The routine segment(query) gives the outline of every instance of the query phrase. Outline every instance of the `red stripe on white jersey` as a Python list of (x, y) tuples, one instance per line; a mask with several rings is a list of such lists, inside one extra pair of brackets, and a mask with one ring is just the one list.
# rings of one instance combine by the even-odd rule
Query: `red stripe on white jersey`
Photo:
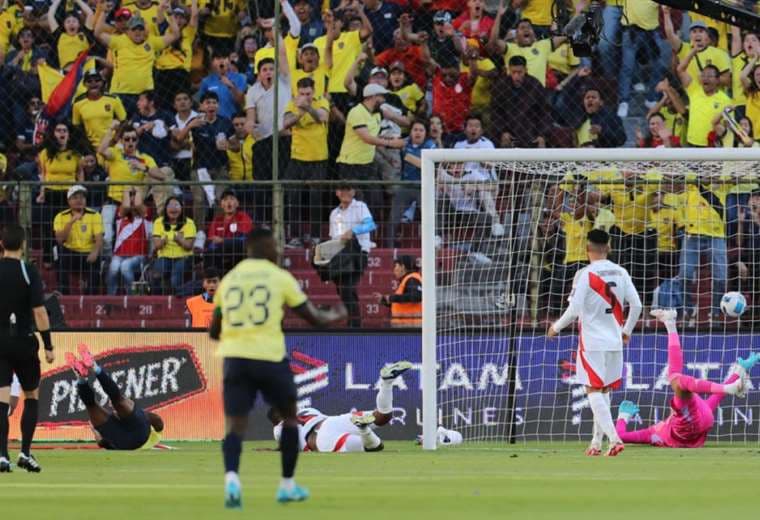
[(339, 438), (334, 447), (332, 451), (335, 452), (339, 452), (345, 444), (347, 440), (350, 435), (349, 433), (345, 433)]
[(625, 320), (624, 319), (623, 308), (616, 296), (606, 281), (595, 273), (589, 271), (589, 287), (593, 290), (606, 302), (611, 306), (612, 313), (619, 325), (623, 325)]

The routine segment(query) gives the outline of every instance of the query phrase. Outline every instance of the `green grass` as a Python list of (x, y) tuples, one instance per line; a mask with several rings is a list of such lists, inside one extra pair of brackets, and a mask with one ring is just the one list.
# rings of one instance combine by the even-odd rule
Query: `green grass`
[(299, 460), (297, 479), (311, 490), (313, 498), (302, 504), (277, 505), (274, 500), (280, 458), (276, 452), (254, 451), (253, 447), (269, 447), (272, 443), (246, 443), (242, 468), (244, 512), (223, 510), (221, 452), (218, 443), (179, 444), (179, 450), (166, 452), (110, 452), (90, 450), (48, 450), (36, 452), (45, 471), (35, 476), (21, 471), (0, 475), (0, 516), (9, 520), (134, 520), (255, 518), (260, 519), (445, 519), (472, 520), (489, 518), (556, 519), (696, 519), (727, 520), (737, 514), (749, 519), (757, 516), (757, 494), (760, 487), (760, 445), (723, 446), (692, 450), (674, 450), (629, 446), (619, 458), (586, 458), (581, 444), (530, 444), (511, 447), (452, 448), (425, 453), (409, 442), (387, 442), (385, 452), (372, 454), (303, 454)]

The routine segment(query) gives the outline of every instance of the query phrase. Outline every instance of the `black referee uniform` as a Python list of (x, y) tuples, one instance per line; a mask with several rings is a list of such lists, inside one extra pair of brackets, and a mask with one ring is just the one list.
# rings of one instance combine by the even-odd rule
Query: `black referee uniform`
[[(0, 302), (0, 388), (11, 386), (13, 374), (17, 376), (24, 392), (36, 391), (39, 387), (41, 371), (38, 353), (39, 345), (34, 329), (34, 308), (44, 307), (44, 297), (40, 275), (34, 266), (16, 258), (0, 258), (0, 286), (3, 292)], [(22, 448), (18, 466), (31, 471), (39, 471), (39, 466), (30, 453), (31, 443), (38, 417), (38, 400), (26, 398), (21, 420), (22, 440)], [(8, 461), (8, 403), (0, 402), (0, 457)], [(10, 471), (10, 464), (4, 464), (1, 471)], [(48, 338), (50, 331), (45, 331)]]

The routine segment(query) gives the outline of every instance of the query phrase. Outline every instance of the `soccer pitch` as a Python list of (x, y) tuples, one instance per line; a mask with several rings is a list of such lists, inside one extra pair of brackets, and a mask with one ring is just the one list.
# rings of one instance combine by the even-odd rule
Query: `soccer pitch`
[(219, 443), (179, 443), (175, 451), (110, 452), (98, 450), (39, 450), (37, 454), (44, 469), (38, 476), (17, 470), (0, 476), (0, 497), (4, 519), (87, 519), (132, 520), (136, 518), (191, 520), (225, 518), (304, 519), (411, 518), (450, 519), (513, 518), (581, 519), (596, 518), (726, 518), (737, 513), (748, 519), (757, 516), (757, 491), (760, 486), (760, 445), (715, 446), (696, 450), (676, 450), (629, 446), (619, 458), (585, 458), (582, 444), (521, 444), (514, 447), (466, 447), (424, 452), (410, 442), (387, 442), (385, 452), (370, 454), (301, 454), (296, 479), (311, 490), (313, 498), (303, 503), (280, 505), (273, 500), (279, 473), (279, 453), (265, 450), (274, 443), (245, 443), (242, 470), (244, 511), (225, 511), (223, 504), (221, 449)]

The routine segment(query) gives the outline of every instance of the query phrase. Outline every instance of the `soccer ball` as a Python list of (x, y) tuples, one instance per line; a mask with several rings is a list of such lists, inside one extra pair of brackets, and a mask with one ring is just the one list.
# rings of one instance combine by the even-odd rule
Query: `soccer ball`
[(745, 297), (739, 292), (728, 292), (721, 298), (720, 308), (725, 315), (732, 317), (739, 317), (747, 309), (747, 303)]

